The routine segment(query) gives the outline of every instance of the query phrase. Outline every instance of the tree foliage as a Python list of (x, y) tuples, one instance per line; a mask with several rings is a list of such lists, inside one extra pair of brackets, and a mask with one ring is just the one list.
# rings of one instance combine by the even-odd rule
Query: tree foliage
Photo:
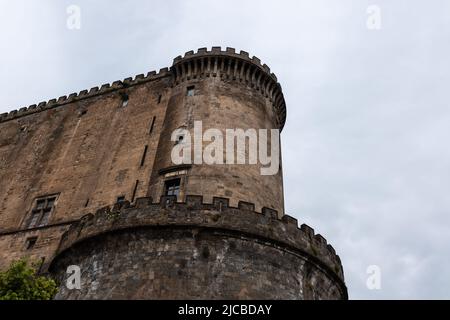
[(44, 276), (37, 275), (37, 266), (34, 264), (29, 264), (27, 260), (21, 259), (23, 260), (16, 261), (11, 264), (8, 270), (0, 273), (0, 300), (51, 300), (57, 292), (57, 285), (54, 280)]

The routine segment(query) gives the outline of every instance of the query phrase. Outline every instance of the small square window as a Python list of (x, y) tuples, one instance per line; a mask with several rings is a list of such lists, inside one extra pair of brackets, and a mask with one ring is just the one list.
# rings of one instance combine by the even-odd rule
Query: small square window
[(121, 94), (122, 102), (122, 107), (126, 107), (127, 106), (129, 101), (129, 97), (128, 94), (124, 93)]
[(187, 87), (187, 96), (194, 96), (195, 94), (195, 86), (191, 86)]
[(26, 246), (25, 244), (26, 250), (32, 250), (35, 245), (37, 241), (37, 237), (31, 237), (26, 240)]
[(117, 201), (115, 202), (119, 203), (123, 203), (125, 200), (125, 196), (119, 196), (118, 198), (117, 196)]

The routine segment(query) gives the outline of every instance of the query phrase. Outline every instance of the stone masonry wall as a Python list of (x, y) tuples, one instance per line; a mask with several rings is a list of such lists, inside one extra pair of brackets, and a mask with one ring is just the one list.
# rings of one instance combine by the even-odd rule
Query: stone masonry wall
[[(136, 197), (146, 196), (164, 118), (171, 78), (168, 70), (162, 70), (159, 74), (153, 73), (144, 78), (129, 79), (82, 92), (27, 108), (0, 117), (0, 269), (4, 269), (14, 260), (23, 257), (51, 259), (60, 240), (59, 225), (78, 219), (86, 213), (115, 202), (120, 195), (130, 201), (134, 192)], [(47, 195), (57, 195), (57, 200), (50, 217), (49, 224), (43, 228), (27, 229), (26, 223), (36, 202), (36, 198)], [(26, 238), (38, 236), (36, 245), (30, 250), (25, 249)], [(124, 94), (128, 99), (127, 105), (123, 106)], [(145, 160), (142, 162), (145, 145), (147, 149)], [(154, 128), (150, 133), (151, 122)]]
[(176, 227), (157, 229), (132, 229), (104, 235), (74, 247), (69, 254), (64, 255), (57, 263), (57, 279), (63, 283), (66, 279), (65, 267), (69, 265), (78, 265), (81, 269), (81, 290), (68, 290), (66, 286), (61, 286), (56, 299), (343, 299), (343, 294), (336, 282), (309, 260), (293, 252), (265, 242), (216, 230)]

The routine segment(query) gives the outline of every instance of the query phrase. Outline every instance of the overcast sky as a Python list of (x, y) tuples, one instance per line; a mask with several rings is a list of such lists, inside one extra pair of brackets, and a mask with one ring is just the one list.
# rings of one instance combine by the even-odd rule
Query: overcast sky
[[(448, 140), (450, 136), (450, 2), (445, 0), (424, 1), (400, 0), (230, 1), (126, 1), (122, 0), (72, 1), (12, 1), (0, 0), (0, 112), (4, 112), (138, 74), (170, 66), (175, 56), (199, 47), (230, 46), (257, 56), (275, 72), (283, 88), (287, 105), (287, 122), (282, 134), (286, 211), (322, 234), (335, 248), (342, 259), (350, 298), (357, 299), (450, 298), (450, 150)], [(81, 10), (81, 30), (71, 30), (66, 27), (67, 18), (66, 7), (72, 4), (78, 5)], [(381, 290), (369, 290), (366, 285), (367, 267), (375, 264), (381, 269)], [(368, 5), (377, 5), (381, 10), (381, 30), (367, 29)]]

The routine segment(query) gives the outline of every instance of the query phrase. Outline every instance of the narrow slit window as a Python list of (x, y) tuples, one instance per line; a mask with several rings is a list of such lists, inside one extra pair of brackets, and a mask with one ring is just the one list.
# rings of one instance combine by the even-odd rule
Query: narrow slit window
[(144, 149), (141, 160), (140, 165), (140, 167), (144, 166), (147, 152), (148, 150), (148, 146), (147, 144), (144, 148)]
[(158, 104), (160, 104), (162, 99), (162, 95), (160, 94), (159, 93), (158, 100)]
[(151, 122), (149, 133), (151, 134), (154, 128), (154, 124), (155, 124), (156, 117), (154, 116)]

